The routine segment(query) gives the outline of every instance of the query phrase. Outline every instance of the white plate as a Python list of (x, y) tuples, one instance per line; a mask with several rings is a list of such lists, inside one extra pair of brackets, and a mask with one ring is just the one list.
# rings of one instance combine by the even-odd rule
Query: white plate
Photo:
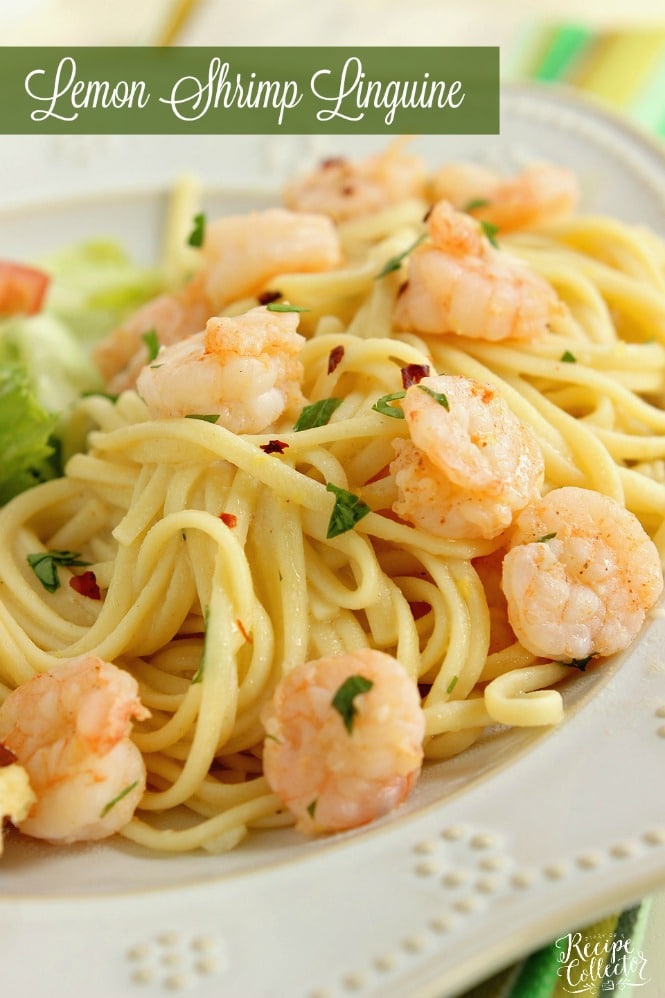
[[(190, 988), (202, 998), (225, 995), (234, 998), (339, 998), (351, 994), (389, 998), (453, 995), (528, 950), (665, 885), (665, 809), (661, 790), (665, 743), (665, 618), (656, 610), (638, 646), (622, 660), (573, 678), (567, 692), (568, 716), (556, 730), (500, 732), (455, 760), (429, 769), (405, 807), (372, 827), (323, 840), (305, 841), (290, 830), (257, 834), (230, 855), (155, 857), (121, 841), (60, 851), (11, 837), (0, 870), (0, 926), (3, 995), (26, 996), (47, 991), (54, 998), (83, 993), (102, 998), (123, 994), (158, 995), (166, 989)], [(214, 210), (236, 211), (263, 202), (287, 173), (324, 152), (378, 149), (384, 140), (239, 137), (60, 139), (14, 137), (5, 141), (4, 181), (0, 186), (0, 255), (29, 256), (86, 235), (116, 235), (146, 260), (157, 251), (166, 190), (181, 170), (197, 171), (209, 188), (207, 203)], [(574, 166), (582, 178), (586, 206), (665, 231), (665, 160), (656, 146), (592, 105), (581, 104), (563, 92), (508, 89), (504, 99), (501, 137), (431, 137), (416, 143), (434, 162), (467, 156), (514, 167), (536, 156)]]

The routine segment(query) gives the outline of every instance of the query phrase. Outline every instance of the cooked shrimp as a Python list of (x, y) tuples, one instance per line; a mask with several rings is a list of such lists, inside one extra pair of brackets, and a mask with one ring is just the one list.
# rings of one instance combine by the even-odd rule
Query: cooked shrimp
[(36, 801), (26, 817), (18, 823), (21, 831), (31, 836), (61, 843), (94, 840), (110, 836), (129, 822), (144, 792), (146, 779), (145, 765), (139, 750), (130, 739), (131, 721), (149, 716), (137, 696), (137, 683), (127, 672), (93, 655), (65, 661), (52, 671), (41, 674), (14, 690), (0, 706), (0, 742), (16, 756), (18, 762), (27, 772)]
[(266, 732), (263, 757), (264, 773), (270, 785), (297, 820), (296, 828), (307, 833), (334, 832), (362, 825), (388, 813), (405, 799), (419, 776), (423, 757), (424, 718), (417, 689), (398, 660), (380, 651), (363, 649), (341, 655), (324, 657), (293, 668), (283, 677), (270, 704), (264, 709), (262, 717)]
[(502, 585), (507, 598), (509, 619), (519, 641), (536, 655), (565, 661), (582, 660), (594, 655), (606, 656), (627, 648), (641, 629), (646, 614), (663, 590), (663, 575), (658, 551), (635, 516), (614, 500), (594, 491), (571, 486), (555, 489), (520, 513), (503, 565)]
[(162, 294), (143, 305), (120, 326), (98, 344), (93, 351), (93, 358), (110, 392), (117, 393), (134, 386), (137, 376), (149, 357), (148, 346), (143, 337), (153, 332), (159, 345), (168, 345), (179, 341), (187, 336), (203, 329), (207, 320), (214, 312), (213, 306), (204, 293), (200, 280), (194, 280), (178, 291)]
[(110, 391), (118, 392), (134, 386), (138, 375), (149, 356), (143, 338), (146, 333), (153, 332), (159, 345), (168, 346), (204, 329), (207, 320), (238, 298), (259, 294), (272, 277), (285, 273), (310, 273), (330, 270), (341, 263), (342, 257), (339, 239), (333, 224), (328, 217), (275, 209), (239, 216), (223, 217), (206, 225), (199, 273), (182, 289), (163, 294), (148, 302), (103, 340), (95, 349), (93, 357)]
[(404, 153), (401, 148), (402, 143), (394, 143), (383, 152), (358, 161), (337, 157), (324, 160), (318, 167), (288, 184), (283, 193), (284, 202), (288, 207), (297, 211), (312, 211), (325, 213), (338, 223), (371, 214), (402, 200), (425, 197), (427, 170), (425, 162), (421, 157)]
[(316, 273), (331, 270), (343, 262), (339, 238), (331, 220), (322, 214), (292, 212), (281, 209), (271, 209), (265, 211), (221, 218), (209, 223), (206, 228), (202, 254), (203, 289), (218, 311), (234, 299), (259, 294), (271, 279), (281, 274), (292, 273)]
[(205, 330), (161, 350), (155, 362), (144, 367), (137, 381), (137, 390), (146, 403), (152, 417), (161, 418), (194, 414), (208, 415), (219, 414), (219, 423), (234, 432), (258, 433), (266, 429), (287, 410), (303, 403), (300, 388), (303, 370), (297, 355), (305, 341), (297, 332), (298, 314), (294, 312), (274, 312), (262, 305), (234, 318), (216, 317), (208, 320)]
[(501, 234), (557, 220), (571, 215), (577, 206), (579, 195), (578, 181), (573, 172), (565, 168), (549, 163), (532, 164), (514, 177), (504, 178), (487, 168), (472, 163), (448, 163), (435, 174), (432, 182), (434, 199), (450, 201), (458, 210), (468, 211), (476, 217), (497, 226)]
[(533, 339), (544, 333), (555, 318), (565, 311), (552, 286), (518, 259), (492, 245), (477, 221), (454, 209), (448, 202), (440, 201), (434, 207), (427, 221), (431, 241), (419, 245), (408, 258), (408, 282), (397, 301), (394, 318), (399, 329), (434, 334), (454, 333), (468, 337), (494, 341), (508, 339)]
[(492, 386), (460, 376), (439, 376), (425, 378), (408, 389), (403, 401), (403, 409), (410, 436), (410, 440), (396, 439), (393, 444), (396, 455), (390, 466), (397, 487), (398, 497), (392, 508), (399, 516), (432, 533), (451, 538), (493, 538), (509, 527), (516, 512), (538, 496), (544, 473), (544, 461), (537, 443)]

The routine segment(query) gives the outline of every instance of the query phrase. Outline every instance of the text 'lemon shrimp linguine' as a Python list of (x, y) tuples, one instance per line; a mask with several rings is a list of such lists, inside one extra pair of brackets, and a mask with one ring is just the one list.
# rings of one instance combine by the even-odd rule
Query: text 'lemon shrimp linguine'
[(665, 535), (665, 243), (647, 230), (579, 213), (576, 178), (563, 167), (535, 163), (516, 176), (500, 177), (478, 164), (447, 163), (433, 170), (399, 143), (363, 161), (330, 160), (286, 186), (283, 207), (214, 220), (198, 215), (196, 271), (127, 317), (96, 346), (95, 358), (109, 391), (80, 398), (70, 419), (86, 431), (86, 445), (70, 456), (63, 476), (24, 491), (0, 510), (0, 787), (21, 784), (20, 797), (0, 810), (27, 834), (67, 843), (119, 833), (144, 847), (169, 852), (230, 850), (251, 830), (293, 823), (308, 834), (340, 831), (373, 821), (404, 801), (424, 765), (460, 754), (494, 725), (549, 728), (564, 716), (560, 683), (630, 646), (662, 591)]

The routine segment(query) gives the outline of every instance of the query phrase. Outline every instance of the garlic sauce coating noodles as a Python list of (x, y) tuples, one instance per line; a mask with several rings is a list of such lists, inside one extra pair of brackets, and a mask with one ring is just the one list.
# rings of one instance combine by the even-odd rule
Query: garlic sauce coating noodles
[[(662, 590), (665, 509), (665, 243), (644, 229), (579, 213), (572, 197), (529, 207), (526, 225), (483, 221), (483, 210), (509, 186), (511, 202), (490, 217), (505, 219), (520, 192), (519, 178), (463, 205), (417, 162), (411, 185), (396, 183), (392, 170), (409, 171), (411, 158), (396, 149), (336, 172), (355, 190), (353, 211), (327, 211), (332, 165), (306, 180), (306, 207), (299, 205), (297, 181), (289, 187), (287, 208), (209, 223), (197, 275), (116, 332), (100, 348), (118, 398), (82, 397), (72, 418), (88, 429), (86, 450), (71, 455), (63, 477), (27, 490), (0, 511), (0, 701), (72, 659), (108, 661), (134, 677), (147, 718), (135, 708), (131, 737), (145, 764), (146, 790), (119, 833), (150, 850), (233, 849), (252, 828), (291, 824), (295, 818), (261, 764), (267, 729), (274, 759), (296, 712), (311, 738), (339, 714), (323, 769), (300, 794), (299, 828), (325, 832), (370, 820), (383, 810), (315, 825), (355, 792), (353, 774), (334, 802), (323, 798), (326, 773), (335, 771), (335, 743), (364, 738), (364, 709), (392, 720), (373, 726), (355, 760), (358, 782), (388, 748), (395, 770), (406, 727), (421, 745), (397, 781), (407, 793), (424, 763), (461, 753), (493, 725), (548, 727), (564, 716), (559, 683), (616, 652), (630, 645)], [(525, 598), (544, 601), (537, 607), (574, 655), (539, 645), (520, 612)], [(516, 564), (523, 548), (538, 582), (531, 597), (501, 572), (503, 562)], [(322, 699), (317, 677), (329, 659), (349, 663), (337, 697)], [(392, 712), (399, 681), (418, 691), (418, 706), (403, 718)], [(231, 284), (246, 289), (229, 302), (223, 290), (230, 239), (238, 249)], [(0, 705), (0, 742), (22, 763), (19, 734), (4, 723)], [(398, 662), (400, 679), (385, 680), (369, 649)], [(48, 589), (35, 569), (40, 555), (50, 560), (58, 582)], [(242, 253), (254, 225), (271, 248)], [(603, 522), (575, 517), (575, 508), (596, 508), (601, 493)], [(153, 328), (161, 350), (150, 358), (140, 335)], [(89, 572), (100, 598), (74, 581)], [(281, 697), (282, 682), (295, 671), (290, 699)], [(115, 788), (109, 806), (128, 789)]]

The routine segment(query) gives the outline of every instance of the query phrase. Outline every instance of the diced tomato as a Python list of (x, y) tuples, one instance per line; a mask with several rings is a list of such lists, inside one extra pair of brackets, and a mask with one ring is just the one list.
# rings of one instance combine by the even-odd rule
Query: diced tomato
[(50, 279), (46, 273), (30, 266), (0, 260), (0, 316), (6, 316), (19, 314), (32, 315), (40, 311)]

